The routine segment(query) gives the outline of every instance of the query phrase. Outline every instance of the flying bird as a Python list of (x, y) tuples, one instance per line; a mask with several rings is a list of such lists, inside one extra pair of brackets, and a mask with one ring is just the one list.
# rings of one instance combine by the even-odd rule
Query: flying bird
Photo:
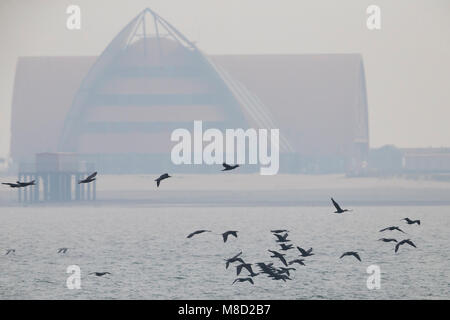
[(391, 231), (395, 230), (399, 231), (403, 233), (406, 233), (398, 227), (396, 226), (391, 226), (380, 230), (379, 232), (383, 232), (388, 230)]
[(378, 240), (378, 241), (389, 242), (397, 242), (397, 240), (393, 238), (381, 238), (379, 239)]
[(342, 209), (338, 203), (332, 198), (331, 199), (331, 200), (333, 204), (336, 209), (337, 210), (333, 213), (338, 213), (340, 214), (348, 211), (352, 211), (348, 209)]
[(206, 232), (212, 232), (209, 230), (198, 230), (196, 231), (195, 231), (191, 233), (187, 236), (187, 238), (191, 238), (195, 235), (200, 234)]
[(225, 258), (226, 264), (226, 269), (228, 269), (229, 265), (230, 264), (236, 262), (242, 262), (240, 263), (245, 264), (245, 262), (240, 258), (239, 258), (242, 254), (242, 250), (241, 252), (234, 256), (230, 258), (226, 259)]
[(92, 182), (97, 179), (95, 178), (97, 174), (97, 172), (95, 172), (93, 173), (86, 178), (79, 181), (78, 184), (83, 184)]
[(290, 276), (290, 272), (291, 270), (295, 271), (297, 269), (290, 267), (291, 268), (281, 267), (279, 269), (279, 274), (283, 274), (285, 273), (289, 276)]
[(241, 272), (244, 267), (249, 273), (249, 276), (253, 277), (259, 274), (255, 273), (254, 272), (251, 266), (253, 265), (248, 263), (247, 263), (243, 263), (241, 264), (236, 266), (237, 277)]
[(11, 253), (15, 253), (16, 250), (14, 249), (8, 249), (7, 248), (6, 253), (5, 255), (9, 255)]
[(303, 266), (305, 266), (304, 261), (303, 263), (304, 259), (296, 259), (291, 261), (287, 264), (291, 265), (295, 263), (299, 264)]
[(405, 218), (401, 220), (405, 220), (407, 224), (413, 224), (418, 223), (416, 224), (420, 225), (420, 220), (412, 220), (406, 217), (407, 218)]
[(286, 251), (292, 249), (293, 249), (293, 245), (291, 244), (286, 245), (285, 243), (280, 243), (281, 250)]
[(357, 252), (349, 251), (351, 252), (346, 252), (341, 255), (340, 259), (341, 259), (346, 256), (353, 256), (360, 261), (361, 261), (361, 259), (358, 253)]
[(229, 171), (234, 169), (240, 166), (238, 164), (234, 165), (229, 165), (225, 163), (223, 163), (223, 165), (224, 169), (220, 171)]
[(68, 248), (59, 248), (57, 252), (58, 253), (60, 253), (65, 254), (68, 250)]
[(232, 284), (236, 283), (237, 282), (244, 282), (248, 281), (249, 282), (253, 285), (254, 283), (252, 278), (248, 277), (249, 278), (239, 278), (235, 279), (233, 283)]
[(232, 235), (237, 238), (237, 232), (239, 231), (226, 231), (226, 232), (222, 234), (223, 239), (224, 243), (227, 241), (229, 235)]
[(284, 257), (285, 255), (273, 250), (267, 250), (273, 254), (271, 257), (273, 258), (277, 258), (287, 267), (288, 265)]
[(276, 243), (277, 242), (282, 243), (287, 242), (291, 241), (287, 239), (288, 235), (288, 233), (283, 234), (285, 235), (279, 235), (281, 234), (274, 233), (273, 235), (277, 237)]
[(406, 240), (403, 240), (397, 243), (395, 247), (395, 253), (396, 253), (401, 245), (406, 244), (410, 244), (408, 245), (415, 247), (416, 249), (416, 245), (409, 239), (404, 239)]
[(157, 181), (157, 187), (159, 187), (161, 181), (163, 180), (172, 177), (167, 173), (162, 174), (159, 178), (155, 179), (156, 183)]
[(108, 272), (91, 272), (93, 273), (89, 273), (89, 275), (94, 275), (100, 277), (108, 274), (112, 274)]
[(272, 233), (284, 233), (289, 232), (289, 230), (283, 229), (277, 229), (275, 230), (271, 230)]
[(307, 250), (304, 249), (300, 247), (297, 247), (298, 251), (299, 250), (302, 257), (306, 257), (314, 255), (314, 253), (312, 253), (313, 248), (311, 248)]

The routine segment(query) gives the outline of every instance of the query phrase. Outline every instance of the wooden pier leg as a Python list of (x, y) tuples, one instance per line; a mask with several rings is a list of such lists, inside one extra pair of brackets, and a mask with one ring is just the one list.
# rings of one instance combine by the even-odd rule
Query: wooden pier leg
[(96, 180), (94, 180), (93, 183), (93, 199), (95, 202), (96, 198)]
[(77, 174), (75, 176), (75, 200), (78, 201), (80, 200), (80, 184), (78, 184), (79, 179), (80, 181), (80, 176), (81, 175)]

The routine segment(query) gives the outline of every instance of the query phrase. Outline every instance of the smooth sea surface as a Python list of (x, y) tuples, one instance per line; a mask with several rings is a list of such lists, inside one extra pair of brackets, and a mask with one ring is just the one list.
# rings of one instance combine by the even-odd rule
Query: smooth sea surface
[[(0, 299), (440, 299), (450, 299), (450, 206), (408, 206), (355, 207), (353, 212), (342, 215), (332, 214), (332, 207), (190, 207), (182, 206), (162, 207), (78, 206), (68, 207), (41, 206), (37, 207), (0, 207)], [(247, 282), (231, 285), (236, 276), (235, 264), (226, 269), (224, 259), (243, 251), (242, 258), (249, 263), (273, 261), (279, 267), (280, 262), (270, 257), (269, 249), (280, 250), (270, 229), (289, 228), (289, 238), (295, 246), (306, 248), (313, 247), (315, 255), (305, 258), (306, 266), (293, 265), (297, 270), (291, 274), (292, 281), (273, 281), (265, 275), (254, 277), (254, 286)], [(369, 290), (366, 284), (368, 275), (366, 268), (375, 264), (381, 268), (381, 289)], [(65, 282), (70, 275), (66, 271), (71, 264), (81, 267), (81, 289), (68, 290)], [(403, 245), (395, 255), (394, 244), (377, 241), (381, 237), (410, 238), (418, 248)], [(227, 230), (239, 230), (238, 238), (231, 237), (225, 244), (220, 233)], [(362, 263), (351, 257), (339, 258), (344, 251), (359, 251)], [(186, 235), (198, 229), (210, 229), (214, 233), (204, 233), (187, 240)], [(405, 217), (420, 219), (422, 225), (409, 225), (399, 220)], [(383, 228), (392, 225), (401, 227), (407, 234), (394, 231), (378, 232)], [(298, 249), (287, 251), (288, 261), (298, 257)], [(112, 274), (99, 278), (88, 273), (108, 271)], [(56, 253), (59, 247), (69, 247), (67, 254)], [(7, 248), (16, 248), (16, 254), (4, 255)]]

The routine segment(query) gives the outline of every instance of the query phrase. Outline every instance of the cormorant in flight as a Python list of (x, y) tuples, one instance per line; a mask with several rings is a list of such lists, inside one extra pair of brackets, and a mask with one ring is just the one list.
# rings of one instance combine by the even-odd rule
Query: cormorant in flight
[(395, 247), (395, 253), (396, 253), (401, 245), (405, 244), (405, 243), (410, 245), (416, 248), (416, 246), (410, 239), (406, 239), (404, 240), (403, 240), (397, 243)]
[(273, 258), (277, 258), (287, 267), (288, 265), (284, 257), (285, 255), (273, 250), (267, 250), (273, 254), (271, 257)]
[(162, 174), (159, 178), (155, 179), (156, 183), (157, 181), (157, 187), (159, 187), (161, 181), (163, 180), (172, 177), (167, 173)]
[(100, 277), (108, 274), (112, 274), (108, 272), (91, 272), (93, 273), (89, 273), (89, 275), (94, 275)]
[(397, 242), (397, 240), (393, 238), (381, 238), (379, 239), (378, 240), (378, 241), (389, 242)]
[(229, 235), (232, 235), (237, 238), (237, 232), (239, 231), (226, 231), (226, 232), (222, 234), (223, 239), (224, 243), (227, 241)]
[(405, 220), (407, 224), (413, 224), (418, 223), (416, 224), (420, 225), (420, 220), (412, 220), (408, 218), (405, 218), (401, 220)]
[(243, 263), (241, 264), (245, 264), (245, 262), (238, 256), (242, 255), (242, 250), (241, 252), (231, 258), (227, 259), (225, 259), (226, 263), (226, 269), (228, 269), (229, 265), (230, 264), (234, 262), (238, 262), (236, 261)]
[(223, 163), (223, 165), (224, 169), (220, 171), (229, 171), (234, 169), (240, 166), (238, 164), (234, 165), (229, 165), (225, 163)]
[(337, 210), (333, 213), (338, 213), (340, 214), (348, 211), (352, 211), (347, 209), (342, 209), (338, 203), (332, 198), (331, 199), (331, 200), (333, 204), (336, 209)]
[(279, 235), (281, 234), (274, 233), (273, 235), (277, 237), (276, 243), (277, 242), (282, 243), (287, 242), (291, 241), (287, 239), (288, 235), (288, 233), (283, 234), (285, 235)]
[(289, 262), (288, 264), (291, 265), (295, 263), (299, 264), (303, 266), (305, 266), (304, 261), (303, 263), (304, 259), (296, 259), (294, 260)]
[(239, 278), (235, 279), (233, 283), (232, 284), (236, 283), (237, 282), (243, 282), (247, 281), (251, 283), (253, 285), (254, 283), (252, 278), (248, 277), (249, 278)]
[(86, 178), (79, 181), (78, 184), (83, 184), (92, 182), (97, 179), (95, 178), (97, 174), (97, 172), (95, 172), (93, 173)]
[(198, 230), (196, 231), (195, 231), (191, 233), (187, 236), (187, 238), (191, 238), (195, 235), (200, 234), (206, 232), (212, 232), (209, 230)]
[(293, 249), (293, 245), (291, 244), (286, 245), (285, 243), (280, 243), (281, 250), (286, 251), (292, 249)]
[(361, 261), (361, 259), (358, 253), (357, 252), (349, 251), (351, 252), (346, 252), (342, 254), (340, 258), (343, 258), (345, 256), (353, 256), (360, 261)]
[(380, 230), (379, 232), (383, 232), (387, 230), (391, 231), (395, 230), (399, 231), (403, 233), (406, 233), (398, 227), (396, 226), (390, 226), (392, 227), (388, 227)]
[(307, 257), (313, 255), (315, 254), (313, 253), (312, 252), (313, 248), (311, 248), (307, 250), (304, 249), (300, 247), (297, 247), (298, 251), (299, 250), (302, 257)]

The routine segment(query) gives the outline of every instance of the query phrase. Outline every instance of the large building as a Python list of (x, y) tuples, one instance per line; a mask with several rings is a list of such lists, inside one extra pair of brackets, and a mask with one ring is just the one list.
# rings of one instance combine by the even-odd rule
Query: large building
[(360, 54), (254, 55), (206, 55), (165, 20), (150, 9), (146, 9), (133, 19), (110, 43), (100, 56), (36, 57), (20, 57), (17, 64), (13, 96), (11, 156), (14, 163), (32, 161), (34, 154), (42, 152), (73, 152), (96, 165), (102, 172), (155, 172), (166, 171), (209, 172), (213, 169), (197, 166), (174, 166), (170, 160), (170, 150), (175, 143), (170, 140), (170, 133), (177, 128), (192, 128), (194, 120), (203, 120), (203, 128), (280, 128), (280, 172), (360, 172), (367, 161), (369, 144), (367, 103), (363, 62)]

